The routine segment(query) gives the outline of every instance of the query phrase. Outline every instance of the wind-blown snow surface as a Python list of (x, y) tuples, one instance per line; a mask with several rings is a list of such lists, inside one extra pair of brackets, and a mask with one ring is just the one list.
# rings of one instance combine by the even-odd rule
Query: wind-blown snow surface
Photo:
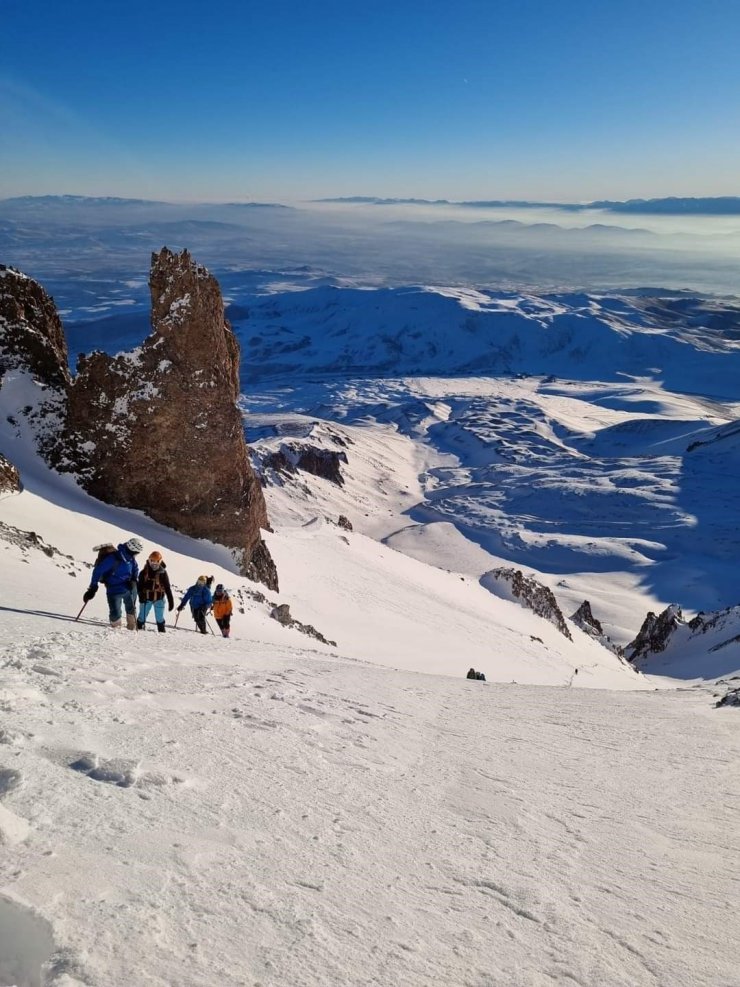
[[(249, 600), (229, 641), (170, 628), (168, 634), (113, 632), (85, 621), (104, 616), (97, 597), (79, 624), (54, 618), (75, 612), (87, 570), (79, 561), (6, 544), (1, 683), (3, 714), (0, 755), (1, 925), (23, 933), (0, 939), (0, 984), (33, 985), (290, 985), (572, 984), (729, 986), (735, 982), (736, 890), (731, 861), (737, 851), (738, 722), (734, 710), (712, 710), (706, 690), (618, 692), (578, 688), (584, 672), (555, 688), (476, 682), (355, 662), (282, 628)], [(50, 533), (64, 552), (112, 530), (104, 522), (50, 506), (29, 492), (3, 502), (3, 515)], [(204, 564), (186, 553), (198, 547), (182, 538), (179, 551), (166, 552), (174, 578), (182, 585)], [(337, 584), (350, 576), (334, 550)], [(456, 661), (462, 673), (471, 653), (468, 644)], [(321, 554), (314, 552), (316, 572), (325, 576)], [(511, 669), (535, 664), (512, 656)], [(417, 602), (398, 597), (399, 611)], [(633, 685), (649, 683), (630, 671)]]

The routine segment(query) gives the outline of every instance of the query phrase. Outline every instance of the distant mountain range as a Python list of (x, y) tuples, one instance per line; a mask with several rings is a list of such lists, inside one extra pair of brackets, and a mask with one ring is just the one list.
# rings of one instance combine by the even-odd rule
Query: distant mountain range
[(369, 196), (353, 196), (321, 199), (315, 201), (354, 204), (390, 205), (450, 205), (474, 208), (555, 208), (568, 211), (580, 211), (598, 209), (620, 213), (679, 215), (689, 214), (700, 215), (740, 215), (740, 197), (733, 196), (717, 197), (671, 197), (647, 199), (613, 200), (601, 200), (584, 203), (573, 203), (521, 200), (465, 200), (457, 201), (442, 199), (431, 200), (414, 198), (385, 198)]
[[(465, 200), (431, 199), (408, 197), (395, 197), (357, 196), (330, 197), (312, 200), (316, 203), (330, 203), (390, 205), (460, 206), (472, 208), (552, 208), (574, 212), (597, 209), (618, 213), (637, 214), (691, 215), (740, 215), (740, 196), (704, 197), (672, 197), (620, 200), (597, 200), (585, 203), (576, 203), (515, 199)], [(0, 199), (0, 212), (52, 207), (56, 208), (72, 206), (96, 209), (104, 208), (159, 207), (174, 209), (205, 210), (224, 208), (253, 209), (291, 209), (282, 203), (264, 202), (177, 203), (155, 200), (109, 196), (63, 195), (22, 196)]]

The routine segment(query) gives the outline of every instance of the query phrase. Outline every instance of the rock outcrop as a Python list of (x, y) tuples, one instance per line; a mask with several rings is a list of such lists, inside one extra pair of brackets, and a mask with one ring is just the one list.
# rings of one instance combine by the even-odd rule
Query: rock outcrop
[(664, 651), (674, 631), (684, 623), (681, 608), (675, 604), (671, 604), (659, 616), (652, 612), (648, 613), (636, 637), (625, 649), (625, 655), (629, 661), (634, 662), (652, 653), (659, 653)]
[(579, 628), (590, 635), (599, 637), (603, 635), (603, 629), (601, 624), (593, 615), (590, 604), (588, 600), (584, 600), (577, 610), (570, 618)]
[(0, 264), (0, 378), (10, 369), (26, 370), (38, 381), (48, 387), (65, 389), (70, 381), (67, 346), (62, 325), (53, 300), (37, 282), (12, 268)]
[(284, 475), (303, 471), (328, 480), (338, 486), (343, 486), (345, 481), (339, 464), (348, 462), (347, 454), (343, 451), (339, 451), (308, 445), (301, 445), (297, 443), (283, 443), (278, 450), (266, 454), (262, 459), (261, 465), (264, 470), (271, 470)]
[[(0, 389), (6, 422), (12, 429), (8, 442), (9, 447), (17, 440), (30, 439), (40, 454), (49, 459), (62, 428), (67, 390), (70, 378), (67, 362), (67, 347), (62, 325), (52, 299), (37, 282), (12, 268), (0, 265)], [(0, 482), (13, 488), (20, 479), (12, 462), (6, 458)], [(6, 448), (3, 453), (12, 455), (12, 449)]]
[(22, 487), (18, 470), (4, 455), (0, 453), (0, 494), (13, 493), (19, 493)]
[(165, 248), (152, 256), (150, 283), (152, 303), (152, 332), (138, 349), (112, 357), (99, 352), (79, 358), (76, 376), (69, 389), (66, 435), (58, 465), (75, 472), (87, 491), (106, 502), (142, 510), (161, 523), (197, 538), (207, 539), (230, 548), (241, 573), (277, 590), (277, 573), (260, 531), (269, 527), (262, 490), (250, 463), (237, 401), (239, 394), (239, 345), (225, 317), (221, 291), (215, 278), (184, 251), (178, 255)]
[(740, 708), (740, 687), (736, 687), (728, 690), (715, 704), (715, 708), (727, 706)]
[(585, 633), (609, 650), (620, 657), (623, 657), (623, 651), (620, 646), (612, 642), (610, 637), (606, 635), (600, 622), (593, 614), (588, 600), (585, 600), (571, 616), (570, 620)]
[(562, 612), (552, 591), (532, 577), (524, 575), (520, 570), (503, 567), (487, 572), (481, 579), (481, 583), (494, 594), (503, 598), (512, 600), (531, 610), (538, 615), (548, 620), (568, 639), (572, 641), (572, 636)]
[(270, 616), (283, 626), (295, 628), (301, 632), (320, 641), (325, 644), (336, 647), (336, 642), (328, 639), (312, 625), (303, 623), (294, 618), (290, 613), (290, 608), (288, 604), (281, 604), (275, 606), (271, 611)]

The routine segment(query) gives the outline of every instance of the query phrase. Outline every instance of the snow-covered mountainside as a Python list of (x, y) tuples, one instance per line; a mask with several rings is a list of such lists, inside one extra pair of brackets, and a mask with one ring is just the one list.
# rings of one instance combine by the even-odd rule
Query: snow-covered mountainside
[[(248, 423), (259, 459), (289, 448), (316, 447), (342, 457), (343, 490), (304, 471), (276, 477), (266, 472), (271, 510), (306, 519), (328, 496), (355, 526), (410, 556), (486, 581), (488, 573), (500, 566), (522, 567), (550, 586), (569, 613), (589, 598), (608, 638), (623, 646), (635, 636), (646, 611), (677, 601), (689, 611), (713, 611), (739, 603), (734, 573), (740, 549), (740, 352), (738, 311), (732, 304), (680, 297), (530, 296), (458, 289), (420, 288), (371, 290), (319, 288), (253, 297), (236, 322), (248, 361), (243, 373)], [(703, 674), (699, 654), (692, 674)]]
[(632, 376), (659, 378), (667, 388), (701, 394), (730, 395), (740, 372), (740, 311), (734, 310), (734, 318), (715, 327), (716, 317), (712, 305), (687, 305), (671, 299), (634, 301), (589, 295), (527, 296), (469, 289), (421, 288), (364, 290), (323, 287), (269, 297), (250, 305), (247, 319), (235, 320), (245, 338), (243, 377), (246, 383), (296, 372), (371, 374), (375, 376), (527, 373), (541, 376), (552, 375), (568, 379), (612, 381)]
[[(226, 548), (167, 529), (144, 515), (98, 502), (38, 458), (30, 419), (15, 413), (44, 399), (29, 373), (9, 368), (0, 391), (0, 452), (19, 468), (22, 491), (9, 467), (0, 496), (0, 547), (4, 577), (0, 621), (0, 985), (22, 987), (238, 987), (488, 984), (633, 987), (716, 987), (734, 984), (738, 940), (732, 860), (739, 850), (735, 817), (740, 720), (730, 701), (740, 680), (740, 628), (735, 582), (739, 518), (740, 399), (731, 305), (512, 296), (450, 291), (275, 291), (242, 296), (231, 282), (232, 319), (260, 369), (243, 380), (245, 423), (274, 529), (264, 536), (280, 573), (280, 595), (240, 577)], [(227, 585), (236, 606), (231, 638), (195, 633), (189, 613), (169, 614), (166, 633), (111, 631), (102, 592), (78, 615), (97, 543), (135, 536), (164, 554), (177, 599), (202, 572)], [(622, 654), (646, 616), (673, 603), (660, 627), (631, 664)], [(310, 303), (324, 297), (350, 299), (347, 311)], [(488, 681), (465, 679), (472, 666)]]
[[(227, 272), (223, 277), (228, 314), (243, 347), (242, 381), (248, 438), (265, 470), (270, 514), (307, 522), (320, 512), (347, 516), (355, 527), (416, 558), (480, 579), (493, 569), (509, 565), (532, 573), (555, 592), (565, 612), (572, 613), (588, 598), (609, 639), (624, 646), (634, 637), (646, 613), (677, 601), (689, 612), (712, 611), (737, 603), (734, 573), (739, 547), (740, 509), (737, 422), (740, 417), (740, 312), (736, 301), (665, 292), (616, 296), (585, 294), (538, 295), (465, 288), (421, 287), (364, 289), (328, 284), (308, 270), (297, 272)], [(304, 470), (280, 473), (269, 467), (285, 455), (297, 461), (304, 446), (310, 459), (320, 447), (345, 481), (342, 487)], [(137, 302), (123, 286), (101, 302), (101, 316)], [(122, 325), (90, 326), (90, 344), (112, 348), (104, 334)], [(138, 342), (135, 319), (124, 336), (127, 345)], [(84, 325), (77, 325), (77, 347), (84, 338)], [(75, 308), (69, 316), (77, 319), (89, 305)]]
[[(728, 772), (740, 753), (737, 712), (715, 708), (710, 688), (685, 689), (637, 671), (569, 621), (570, 640), (550, 620), (470, 579), (404, 555), (367, 536), (322, 519), (283, 518), (267, 538), (281, 572), (281, 598), (236, 576), (227, 550), (177, 534), (137, 514), (102, 504), (50, 472), (17, 436), (11, 447), (27, 486), (0, 501), (4, 583), (0, 661), (0, 983), (19, 987), (214, 986), (360, 987), (371, 982), (421, 987), (491, 981), (534, 987), (578, 983), (638, 987), (732, 984), (737, 938), (731, 857), (738, 852)], [(164, 552), (177, 597), (203, 571), (226, 583), (236, 604), (231, 639), (195, 633), (187, 611), (163, 633), (108, 630), (104, 599), (95, 598), (76, 621), (96, 542), (133, 535)], [(371, 429), (378, 459), (365, 458), (365, 472), (386, 470), (387, 504), (414, 492), (411, 465), (418, 448), (409, 438)], [(326, 645), (270, 617), (277, 602), (336, 642)], [(408, 456), (408, 473), (391, 478), (387, 451)], [(470, 665), (486, 672), (488, 682), (465, 681)], [(346, 496), (347, 485), (306, 474)]]

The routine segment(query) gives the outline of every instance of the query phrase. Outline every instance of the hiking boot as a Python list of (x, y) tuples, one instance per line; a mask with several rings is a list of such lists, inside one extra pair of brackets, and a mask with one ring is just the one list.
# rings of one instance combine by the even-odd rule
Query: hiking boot
[(126, 625), (128, 630), (133, 631), (137, 630), (137, 621), (135, 615), (127, 613), (126, 616)]
[(117, 629), (121, 628), (122, 624), (122, 622), (120, 618), (118, 620), (110, 622), (110, 627), (113, 629)]
[(157, 626), (158, 632), (163, 633), (165, 633), (166, 629), (166, 623), (164, 622), (157, 622)]
[(136, 624), (136, 629), (139, 630), (143, 630), (145, 626), (145, 625), (144, 621), (137, 619)]

